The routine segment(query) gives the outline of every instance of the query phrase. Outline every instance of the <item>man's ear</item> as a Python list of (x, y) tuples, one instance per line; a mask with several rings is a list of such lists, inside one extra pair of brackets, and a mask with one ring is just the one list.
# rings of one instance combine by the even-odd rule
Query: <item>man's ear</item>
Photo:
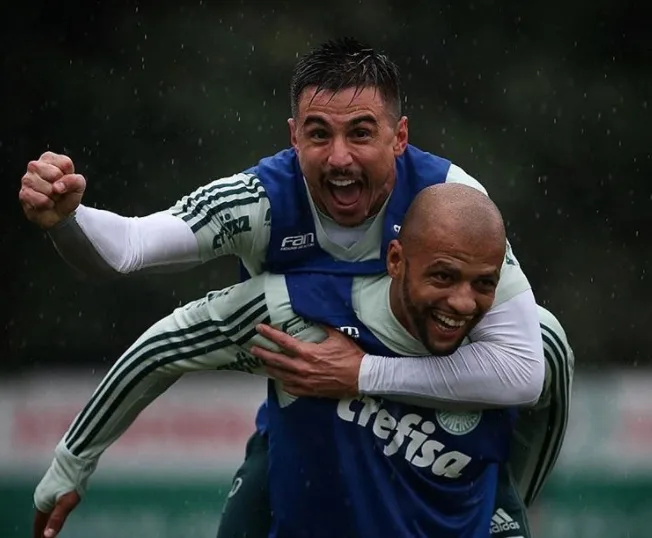
[(401, 155), (405, 152), (408, 144), (408, 120), (406, 116), (404, 116), (398, 120), (396, 128), (395, 140), (393, 149), (395, 158)]
[(386, 265), (389, 276), (394, 279), (402, 276), (402, 272), (404, 271), (404, 256), (402, 244), (397, 239), (393, 239), (388, 246)]
[(290, 143), (292, 147), (296, 150), (297, 148), (297, 127), (296, 122), (294, 118), (290, 118), (287, 120), (288, 124), (290, 133)]

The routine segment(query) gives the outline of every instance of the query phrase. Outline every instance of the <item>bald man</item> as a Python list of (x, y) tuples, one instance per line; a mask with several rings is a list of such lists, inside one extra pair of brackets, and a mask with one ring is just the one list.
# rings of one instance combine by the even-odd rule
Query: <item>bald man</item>
[[(386, 356), (448, 354), (463, 344), (469, 332), (494, 303), (505, 252), (505, 231), (500, 213), (488, 197), (473, 188), (458, 184), (443, 184), (424, 189), (413, 201), (398, 238), (389, 244), (386, 275), (356, 277), (319, 274), (261, 275), (179, 308), (146, 331), (118, 360), (56, 447), (54, 461), (35, 491), (35, 536), (54, 536), (82, 495), (103, 451), (125, 431), (141, 411), (186, 372), (205, 370), (235, 370), (274, 378), (274, 367), (268, 370), (252, 353), (252, 347), (277, 349), (255, 332), (258, 324), (270, 324), (306, 342), (321, 342), (335, 326), (353, 337), (366, 350)], [(513, 410), (476, 408), (459, 413), (447, 408), (446, 402), (420, 398), (362, 396), (352, 386), (350, 398), (341, 400), (290, 396), (281, 384), (272, 382), (269, 397), (270, 483), (273, 518), (270, 536), (358, 536), (422, 536), (486, 538), (490, 528), (500, 463), (505, 463), (515, 417)]]
[[(398, 239), (392, 242), (388, 251), (388, 273), (392, 280), (390, 287), (390, 303), (395, 316), (433, 355), (449, 355), (454, 351), (492, 305), (505, 253), (506, 240), (504, 225), (499, 210), (489, 198), (479, 191), (461, 184), (451, 184), (429, 188), (417, 196), (406, 214)], [(454, 288), (456, 293), (447, 293)], [(445, 303), (439, 298), (443, 295)]]

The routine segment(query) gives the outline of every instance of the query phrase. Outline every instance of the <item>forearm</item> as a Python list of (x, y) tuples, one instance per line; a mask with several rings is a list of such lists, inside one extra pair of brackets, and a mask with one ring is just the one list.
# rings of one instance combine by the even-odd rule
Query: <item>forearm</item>
[(200, 260), (197, 242), (192, 231), (183, 220), (168, 213), (157, 213), (144, 217), (124, 217), (108, 211), (80, 206), (75, 214), (48, 232), (57, 250), (65, 261), (84, 276), (96, 278), (109, 278), (147, 270), (153, 272), (184, 270), (199, 264)]
[(451, 408), (529, 406), (534, 404), (540, 396), (545, 375), (545, 365), (537, 309), (532, 293), (528, 290), (494, 308), (474, 330), (472, 334), (473, 343), (460, 347), (453, 355), (438, 357), (386, 357), (366, 355), (362, 362), (359, 378), (359, 388), (361, 393), (373, 395), (396, 396), (403, 401), (407, 397), (420, 405)]
[[(156, 371), (153, 376), (147, 376), (130, 391), (133, 394), (144, 389), (140, 398), (130, 398), (128, 394), (123, 403), (119, 403), (112, 414), (107, 408), (99, 409), (97, 417), (93, 416), (93, 402), (107, 395), (102, 389), (109, 390), (103, 382), (94, 394), (89, 403), (56, 446), (54, 458), (45, 475), (37, 487), (34, 496), (34, 502), (39, 511), (50, 512), (60, 496), (71, 491), (76, 491), (82, 498), (86, 492), (88, 481), (98, 465), (101, 454), (126, 431), (140, 413), (144, 409), (177, 380), (179, 376), (161, 377)], [(116, 393), (108, 397), (107, 406), (117, 402)], [(120, 362), (115, 365), (121, 367), (125, 364)]]
[[(179, 375), (165, 376), (155, 371), (145, 376), (131, 388), (129, 385), (139, 376), (136, 372), (129, 374), (134, 366), (129, 364), (127, 356), (123, 356), (115, 365), (99, 386), (86, 406), (78, 416), (56, 447), (54, 458), (48, 470), (35, 491), (34, 500), (37, 509), (47, 512), (52, 509), (58, 497), (70, 491), (76, 491), (81, 497), (85, 494), (88, 480), (96, 468), (101, 454), (127, 430), (141, 411), (151, 403), (178, 379)], [(144, 361), (142, 365), (145, 370), (153, 364), (149, 361)], [(120, 371), (123, 378), (118, 377)], [(115, 405), (115, 410), (111, 409)]]
[[(35, 502), (42, 511), (54, 505), (57, 495), (74, 489), (82, 495), (102, 453), (128, 429), (140, 413), (185, 373), (204, 370), (231, 369), (243, 370), (252, 373), (262, 373), (263, 369), (243, 352), (242, 342), (248, 342), (256, 336), (255, 324), (269, 322), (264, 295), (258, 295), (243, 308), (210, 296), (178, 309), (145, 332), (119, 359), (104, 378), (84, 408), (75, 419), (58, 446), (53, 463), (36, 490)], [(228, 312), (229, 316), (220, 316), (212, 306), (217, 302), (222, 302), (222, 312)], [(251, 325), (242, 323), (242, 316), (251, 315)], [(250, 281), (249, 288), (253, 288), (258, 281)]]

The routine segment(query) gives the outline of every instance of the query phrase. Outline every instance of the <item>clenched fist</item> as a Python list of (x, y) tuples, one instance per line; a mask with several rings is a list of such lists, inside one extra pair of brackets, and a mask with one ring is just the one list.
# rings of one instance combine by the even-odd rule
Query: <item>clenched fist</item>
[(80, 204), (86, 185), (85, 177), (74, 173), (74, 166), (72, 161), (69, 157), (51, 152), (46, 152), (36, 161), (30, 161), (27, 166), (27, 170), (21, 181), (21, 188), (19, 194), (19, 200), (25, 214), (29, 220), (46, 230), (51, 228), (72, 214)]

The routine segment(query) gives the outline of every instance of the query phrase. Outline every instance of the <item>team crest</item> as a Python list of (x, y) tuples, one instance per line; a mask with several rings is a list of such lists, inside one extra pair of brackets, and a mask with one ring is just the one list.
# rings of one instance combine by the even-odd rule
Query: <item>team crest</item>
[(436, 411), (436, 419), (442, 429), (453, 435), (464, 435), (474, 430), (480, 422), (482, 415), (482, 411), (472, 412), (462, 412)]

